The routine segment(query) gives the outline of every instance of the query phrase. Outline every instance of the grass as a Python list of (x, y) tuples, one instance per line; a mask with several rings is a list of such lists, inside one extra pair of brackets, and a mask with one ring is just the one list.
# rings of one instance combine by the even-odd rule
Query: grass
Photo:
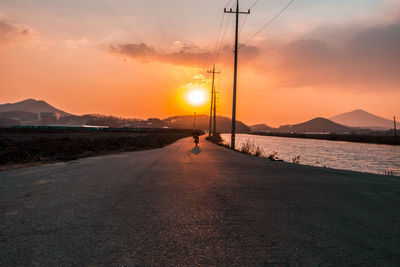
[(292, 163), (297, 164), (301, 163), (300, 162), (300, 155), (298, 155), (292, 158)]
[(242, 145), (241, 150), (240, 148), (239, 152), (251, 155), (258, 157), (264, 157), (264, 151), (259, 145), (254, 143), (254, 141), (247, 139)]
[(30, 129), (26, 130), (21, 130), (17, 133), (3, 133), (0, 137), (0, 165), (29, 163), (32, 162), (44, 162), (66, 160), (73, 160), (79, 158), (98, 155), (102, 155), (119, 152), (143, 150), (163, 147), (180, 139), (191, 135), (191, 130), (164, 131), (156, 132), (152, 131), (146, 132), (138, 132), (96, 131), (95, 133), (86, 131), (70, 130), (66, 133), (63, 131), (53, 130), (49, 132), (37, 131)]

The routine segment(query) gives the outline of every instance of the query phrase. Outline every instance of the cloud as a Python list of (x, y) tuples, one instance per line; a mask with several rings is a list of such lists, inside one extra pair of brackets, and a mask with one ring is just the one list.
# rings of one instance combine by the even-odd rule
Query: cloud
[(32, 30), (26, 27), (22, 27), (21, 25), (15, 24), (8, 22), (1, 18), (0, 19), (0, 46), (6, 46), (14, 44), (21, 41), (22, 40), (31, 36), (32, 34)]
[[(137, 44), (124, 44), (110, 45), (109, 50), (111, 53), (119, 55), (126, 58), (130, 58), (144, 63), (148, 63), (154, 61), (170, 64), (195, 67), (208, 66), (212, 57), (213, 51), (205, 49), (201, 49), (196, 46), (184, 44), (179, 46), (177, 50), (169, 52), (162, 51), (155, 48), (144, 43)], [(246, 55), (247, 61), (255, 58), (259, 51), (256, 47), (243, 46), (241, 52)], [(221, 47), (218, 59), (220, 62), (228, 57), (232, 52), (232, 48), (226, 45)], [(179, 44), (175, 42), (174, 45)]]
[(275, 50), (265, 52), (262, 60), (258, 61), (255, 67), (265, 72), (273, 73), (279, 85), (287, 86), (339, 85), (366, 88), (370, 88), (374, 86), (381, 89), (390, 88), (394, 89), (400, 85), (400, 21), (389, 25), (379, 25), (356, 33), (347, 41), (340, 46), (334, 46), (325, 41), (314, 39), (304, 39), (295, 41), (285, 45)]

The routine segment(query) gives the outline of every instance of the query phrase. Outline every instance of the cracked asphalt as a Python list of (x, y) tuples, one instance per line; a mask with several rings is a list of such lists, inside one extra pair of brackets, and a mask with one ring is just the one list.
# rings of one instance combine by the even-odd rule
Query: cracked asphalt
[(199, 149), (195, 149), (191, 138), (186, 138), (164, 148), (81, 159), (74, 161), (51, 164), (0, 172), (0, 266), (293, 266), (348, 266), (352, 265), (375, 266), (400, 266), (400, 178), (304, 166), (280, 162), (272, 162), (228, 150), (201, 140)]

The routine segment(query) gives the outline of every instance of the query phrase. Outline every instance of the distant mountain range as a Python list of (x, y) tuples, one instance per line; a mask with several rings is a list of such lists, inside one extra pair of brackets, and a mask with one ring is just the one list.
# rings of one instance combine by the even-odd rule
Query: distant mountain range
[(0, 107), (0, 112), (21, 111), (37, 114), (41, 112), (52, 112), (56, 114), (58, 116), (63, 116), (72, 115), (68, 113), (58, 109), (52, 106), (46, 102), (42, 100), (28, 99), (22, 101), (14, 103), (1, 104)]
[[(360, 109), (358, 109), (353, 111), (334, 116), (329, 119), (337, 123), (351, 127), (358, 127), (374, 129), (391, 129), (395, 126), (393, 120), (389, 120), (372, 114)], [(399, 127), (400, 125), (398, 122), (396, 127)]]
[[(120, 118), (113, 116), (100, 115), (96, 114), (78, 115), (74, 115), (61, 110), (54, 107), (42, 100), (29, 99), (15, 103), (0, 104), (0, 126), (6, 127), (10, 126), (29, 125), (91, 125), (115, 127), (166, 128), (176, 128), (193, 129), (193, 115), (181, 116), (176, 116), (163, 119), (155, 118), (150, 118), (146, 120), (131, 118)], [(231, 132), (231, 119), (227, 117), (217, 116), (217, 131), (222, 132)], [(205, 115), (198, 115), (196, 118), (196, 128), (204, 130), (208, 130), (209, 126), (209, 116)], [(41, 112), (52, 112), (58, 116), (56, 121), (49, 123), (40, 121), (38, 114)], [(250, 132), (250, 128), (242, 122), (236, 121), (236, 128), (238, 133), (246, 133)]]
[[(193, 128), (193, 115), (181, 116), (176, 116), (163, 119), (154, 118), (150, 118), (146, 120), (132, 118), (130, 119), (110, 116), (91, 114), (78, 116), (58, 109), (42, 100), (28, 99), (15, 103), (9, 103), (0, 105), (0, 126), (33, 125), (47, 125), (51, 124), (66, 125), (97, 125), (113, 127), (171, 128), (184, 128), (189, 129)], [(319, 117), (302, 123), (291, 125), (284, 125), (277, 128), (271, 127), (265, 124), (259, 124), (248, 126), (241, 121), (237, 121), (236, 128), (238, 133), (259, 132), (277, 132), (286, 133), (290, 132), (299, 133), (347, 133), (364, 130), (359, 128), (367, 128), (375, 130), (387, 130), (393, 128), (393, 121), (368, 113), (362, 110), (354, 110), (354, 111), (341, 114), (328, 119)], [(217, 131), (223, 133), (229, 133), (231, 130), (231, 119), (223, 116), (217, 116)], [(209, 124), (209, 116), (205, 115), (198, 115), (196, 118), (196, 128), (204, 130), (208, 130)], [(51, 123), (41, 121), (38, 115), (41, 112), (52, 112), (57, 115), (57, 120)], [(399, 129), (400, 129), (400, 124), (397, 124)]]
[(277, 128), (272, 127), (265, 124), (254, 124), (256, 125), (251, 125), (250, 127), (250, 131), (253, 132), (272, 132), (277, 130)]
[[(258, 124), (250, 126), (251, 132), (277, 132), (286, 133), (290, 132), (299, 133), (346, 133), (355, 132), (362, 133), (366, 131), (376, 130), (385, 131), (393, 129), (394, 125), (393, 121), (377, 116), (359, 109), (353, 111), (334, 116), (329, 119), (319, 117), (305, 122), (293, 125), (285, 125), (278, 128), (271, 127), (265, 124)], [(397, 122), (397, 128), (400, 129), (400, 124)]]
[(279, 132), (284, 132), (307, 133), (349, 133), (353, 130), (350, 128), (336, 123), (324, 118), (319, 117), (308, 121), (301, 123), (293, 125), (289, 125), (281, 126), (278, 129)]
[(350, 133), (353, 129), (340, 124), (338, 124), (327, 119), (318, 117), (308, 121), (302, 123), (291, 125), (283, 125), (278, 128), (274, 128), (264, 124), (259, 124), (250, 126), (251, 132), (268, 132), (291, 133)]

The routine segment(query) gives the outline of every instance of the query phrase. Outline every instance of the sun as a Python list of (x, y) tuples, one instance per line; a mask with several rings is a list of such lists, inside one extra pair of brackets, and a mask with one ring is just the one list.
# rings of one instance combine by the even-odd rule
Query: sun
[(205, 104), (207, 100), (207, 95), (204, 89), (194, 89), (189, 91), (188, 91), (186, 95), (186, 99), (190, 105), (197, 107), (201, 106)]

